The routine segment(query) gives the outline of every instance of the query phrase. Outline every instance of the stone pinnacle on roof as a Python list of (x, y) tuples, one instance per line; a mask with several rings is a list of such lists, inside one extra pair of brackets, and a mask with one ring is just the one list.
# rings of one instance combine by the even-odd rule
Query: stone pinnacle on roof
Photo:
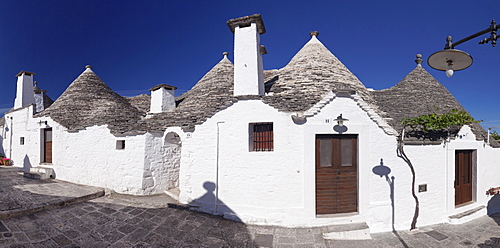
[(227, 52), (223, 52), (223, 53), (224, 58), (228, 58), (226, 57), (230, 54)]
[(87, 65), (85, 66), (86, 70), (83, 72), (93, 72), (91, 68), (93, 67), (91, 65)]
[(319, 36), (319, 32), (317, 31), (311, 31), (310, 34), (311, 37), (314, 36), (316, 37)]
[(416, 57), (417, 59), (415, 61), (419, 67), (420, 66), (421, 66), (422, 61), (423, 63), (422, 56), (421, 54), (417, 54)]

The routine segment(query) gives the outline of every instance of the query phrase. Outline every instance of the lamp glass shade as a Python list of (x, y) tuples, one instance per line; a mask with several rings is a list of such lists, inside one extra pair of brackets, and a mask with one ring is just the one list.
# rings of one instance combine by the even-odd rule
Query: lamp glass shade
[(433, 53), (427, 60), (429, 66), (437, 70), (446, 71), (450, 69), (450, 65), (448, 61), (451, 61), (451, 67), (453, 71), (459, 71), (467, 68), (471, 66), (473, 62), (472, 56), (465, 52), (460, 50), (454, 49), (447, 49)]

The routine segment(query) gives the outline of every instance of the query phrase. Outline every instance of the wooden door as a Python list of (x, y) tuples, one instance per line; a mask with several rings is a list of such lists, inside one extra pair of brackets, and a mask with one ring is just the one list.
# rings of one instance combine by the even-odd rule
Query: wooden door
[(316, 214), (326, 214), (349, 213), (358, 211), (358, 198), (357, 161), (358, 157), (357, 152), (357, 135), (316, 135)]
[(472, 180), (473, 154), (473, 150), (456, 150), (455, 153), (455, 205), (457, 205), (472, 201)]
[(52, 129), (50, 128), (48, 129), (43, 129), (43, 146), (44, 144), (43, 153), (43, 162), (46, 163), (52, 163)]

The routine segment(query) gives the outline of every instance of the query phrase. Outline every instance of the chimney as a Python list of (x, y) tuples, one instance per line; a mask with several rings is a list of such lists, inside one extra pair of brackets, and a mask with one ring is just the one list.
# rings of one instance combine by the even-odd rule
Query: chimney
[(36, 81), (35, 80), (33, 89), (34, 93), (34, 98), (36, 106), (36, 111), (34, 112), (38, 113), (44, 110), (46, 106), (48, 106), (52, 103), (50, 98), (46, 97), (46, 90), (43, 90), (39, 88)]
[(265, 53), (265, 48), (261, 47), (260, 42), (260, 34), (264, 34), (266, 32), (263, 21), (260, 14), (254, 14), (254, 15), (237, 18), (229, 20), (227, 23), (230, 29), (234, 34), (234, 96), (245, 95), (264, 95), (264, 78), (263, 71), (262, 54)]
[(172, 111), (176, 108), (175, 101), (175, 90), (177, 87), (164, 84), (160, 84), (150, 89), (151, 93), (151, 98), (150, 113), (160, 113)]
[(30, 104), (34, 104), (35, 102), (33, 90), (33, 77), (34, 73), (23, 71), (21, 71), (15, 76), (18, 77), (17, 82), (17, 89), (16, 96), (14, 104), (14, 109), (20, 108)]

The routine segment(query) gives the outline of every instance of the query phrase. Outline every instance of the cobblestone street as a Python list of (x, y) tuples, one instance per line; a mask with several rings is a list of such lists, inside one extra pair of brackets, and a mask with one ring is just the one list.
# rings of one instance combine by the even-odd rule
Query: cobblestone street
[[(165, 195), (147, 196), (131, 196), (115, 194), (98, 197), (101, 189), (73, 184), (57, 180), (39, 181), (24, 178), (15, 170), (6, 170), (0, 167), (0, 177), (3, 208), (0, 212), (0, 247), (160, 247), (318, 247), (496, 247), (500, 247), (500, 216), (484, 216), (464, 224), (458, 225), (443, 224), (421, 227), (416, 231), (411, 232), (407, 231), (380, 233), (371, 234), (372, 240), (323, 240), (323, 233), (331, 231), (330, 227), (314, 228), (287, 228), (249, 225), (202, 213), (167, 207), (172, 199)], [(92, 200), (85, 199), (86, 196), (94, 196)]]

